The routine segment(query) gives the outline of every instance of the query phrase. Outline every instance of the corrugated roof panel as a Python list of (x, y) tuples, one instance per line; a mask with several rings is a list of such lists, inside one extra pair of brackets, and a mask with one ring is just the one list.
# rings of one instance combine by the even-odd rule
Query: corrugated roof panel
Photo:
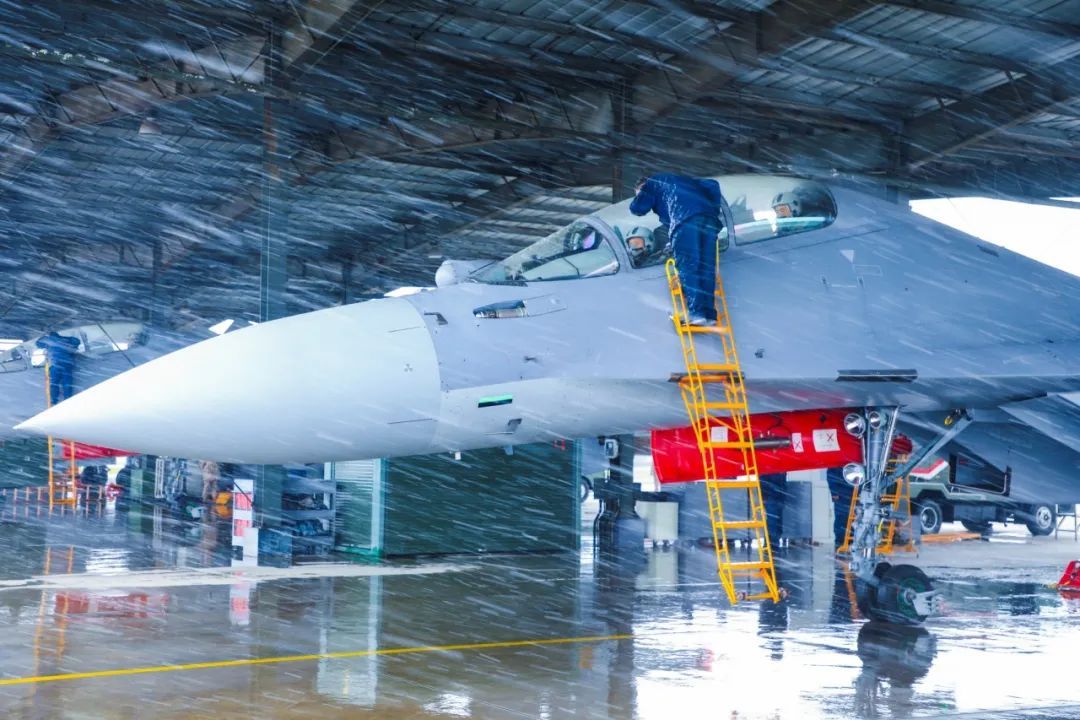
[(768, 71), (752, 83), (752, 87), (766, 87), (776, 90), (793, 90), (822, 96), (825, 99), (840, 97), (851, 93), (859, 89), (859, 85), (844, 80), (842, 73), (838, 73), (838, 80), (830, 80), (819, 77), (812, 77), (800, 74), (797, 65), (789, 71)]
[(1040, 33), (1008, 27), (998, 27), (977, 38), (973, 38), (960, 47), (965, 50), (1039, 63), (1070, 57), (1080, 51), (1080, 42), (1074, 39), (1055, 37)]
[[(566, 23), (568, 31), (578, 28), (576, 33), (557, 34), (544, 29), (535, 29), (502, 23), (496, 18), (489, 20), (455, 17), (452, 11), (445, 13), (411, 11), (379, 15), (381, 21), (412, 28), (418, 32), (435, 31), (464, 37), (585, 57), (596, 57), (614, 62), (633, 62), (640, 64), (640, 50), (633, 47), (631, 41), (621, 42), (602, 38), (605, 30), (640, 36), (644, 39), (660, 39), (676, 45), (693, 46), (714, 32), (712, 23), (701, 18), (675, 15), (659, 8), (614, 2), (604, 9), (589, 3), (525, 2), (487, 2), (471, 6), (473, 12), (489, 9), (521, 16)], [(593, 28), (599, 33), (593, 38), (581, 29)]]
[(1037, 17), (1042, 20), (1052, 20), (1056, 19), (1074, 24), (1080, 16), (1080, 3), (1074, 0), (949, 0), (955, 5), (976, 10), (987, 10), (1010, 14), (1020, 17)]
[(1055, 114), (1050, 112), (1040, 114), (1021, 126), (1019, 126), (1021, 129), (1029, 127), (1040, 129), (1046, 129), (1060, 132), (1077, 133), (1075, 137), (1070, 137), (1074, 141), (1080, 142), (1080, 116)]
[[(835, 70), (841, 78), (846, 71), (858, 76), (861, 83), (875, 76), (928, 85), (927, 93), (935, 96), (938, 85), (944, 90), (952, 88), (958, 91), (977, 92), (1001, 82), (1002, 73), (971, 65), (952, 61), (917, 57), (893, 50), (884, 45), (874, 48), (831, 40), (818, 40), (786, 56), (785, 60), (808, 63), (820, 67)], [(899, 91), (914, 92), (914, 88), (900, 87)]]
[(846, 30), (890, 37), (909, 42), (933, 43), (944, 47), (959, 48), (977, 38), (993, 30), (993, 28), (982, 23), (956, 18), (947, 18), (929, 13), (886, 5), (881, 5), (845, 24)]

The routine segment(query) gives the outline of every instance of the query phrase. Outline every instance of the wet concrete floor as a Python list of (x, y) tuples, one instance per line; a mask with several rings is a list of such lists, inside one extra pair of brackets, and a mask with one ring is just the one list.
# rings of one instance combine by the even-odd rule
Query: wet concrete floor
[(72, 517), (7, 520), (0, 531), (0, 718), (37, 719), (340, 718), (882, 718), (907, 717), (1080, 718), (1080, 682), (1074, 669), (1080, 644), (1080, 599), (1069, 601), (1046, 587), (1080, 551), (1073, 539), (1030, 539), (1024, 531), (1000, 531), (994, 541), (926, 547), (916, 561), (940, 582), (948, 601), (948, 613), (918, 630), (900, 631), (863, 622), (853, 610), (847, 584), (828, 548), (789, 549), (781, 555), (781, 580), (792, 592), (786, 602), (729, 607), (717, 584), (711, 549), (649, 550), (638, 565), (597, 563), (589, 548), (578, 554), (394, 561), (371, 565), (335, 561), (293, 568), (230, 568), (227, 524)]

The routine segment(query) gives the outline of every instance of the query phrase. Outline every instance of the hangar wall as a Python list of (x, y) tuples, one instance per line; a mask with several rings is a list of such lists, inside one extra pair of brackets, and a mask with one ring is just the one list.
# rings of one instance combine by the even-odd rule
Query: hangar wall
[[(379, 461), (372, 480), (338, 480), (338, 544), (365, 553), (381, 555), (409, 555), (490, 552), (530, 552), (578, 549), (580, 509), (577, 479), (580, 473), (580, 444), (568, 443), (564, 446), (544, 443), (516, 446), (512, 455), (499, 448), (462, 452), (459, 460), (448, 454), (425, 455)], [(373, 525), (382, 528), (373, 534)]]

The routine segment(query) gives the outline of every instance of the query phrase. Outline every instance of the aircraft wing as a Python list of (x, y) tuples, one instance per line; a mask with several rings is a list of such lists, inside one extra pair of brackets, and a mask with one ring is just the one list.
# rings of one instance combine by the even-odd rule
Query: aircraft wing
[[(1080, 393), (1050, 393), (1027, 399), (1000, 404), (996, 409), (974, 410), (975, 421), (944, 448), (942, 454), (956, 453), (975, 458), (1011, 477), (1010, 498), (1021, 503), (1080, 503)], [(929, 431), (931, 419), (940, 422), (940, 414), (927, 414), (922, 417), (908, 417), (904, 430), (922, 443), (931, 442), (935, 433)]]
[(1058, 393), (1002, 405), (1001, 409), (1017, 420), (1080, 454), (1080, 393)]

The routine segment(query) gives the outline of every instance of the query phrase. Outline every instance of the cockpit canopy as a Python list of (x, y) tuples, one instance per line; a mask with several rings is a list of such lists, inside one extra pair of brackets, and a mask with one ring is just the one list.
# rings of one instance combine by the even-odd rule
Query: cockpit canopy
[[(669, 255), (667, 227), (661, 226), (657, 215), (636, 216), (629, 212), (629, 199), (573, 223), (502, 260), (490, 264), (470, 274), (469, 280), (485, 283), (515, 283), (586, 278), (615, 274), (629, 258), (631, 267), (638, 268), (661, 264)], [(827, 227), (837, 216), (836, 200), (825, 185), (813, 180), (787, 176), (733, 175), (717, 177), (731, 217), (726, 218), (718, 238), (723, 250), (733, 241), (740, 246)], [(653, 233), (647, 252), (632, 252), (627, 243), (629, 238), (644, 231)], [(624, 253), (621, 257), (614, 249), (614, 243), (622, 245)]]
[(585, 220), (580, 220), (530, 245), (507, 258), (482, 268), (472, 275), (471, 279), (486, 283), (508, 283), (574, 279), (614, 274), (619, 268), (619, 260), (601, 229)]

